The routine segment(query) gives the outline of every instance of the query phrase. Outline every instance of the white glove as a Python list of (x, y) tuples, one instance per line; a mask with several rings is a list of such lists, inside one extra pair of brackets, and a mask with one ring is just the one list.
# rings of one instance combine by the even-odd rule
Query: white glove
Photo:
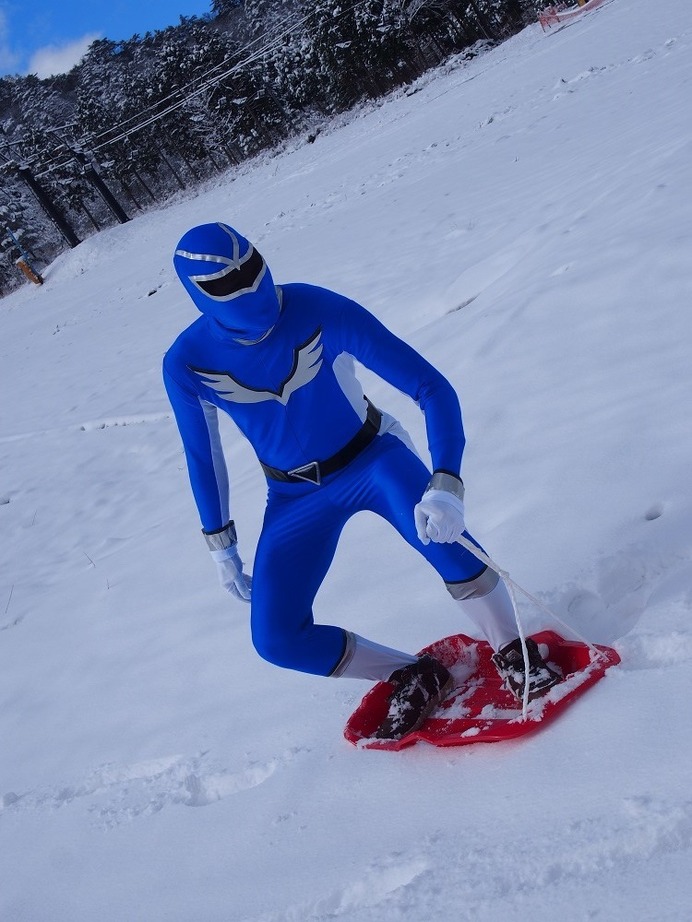
[[(243, 573), (243, 564), (235, 547), (226, 552), (222, 551), (212, 551), (212, 557), (215, 561), (221, 586), (227, 591), (243, 601), (249, 602), (251, 598), (251, 577)], [(222, 557), (218, 556), (225, 553), (228, 555)]]
[(437, 543), (453, 543), (461, 537), (465, 530), (463, 497), (465, 489), (460, 478), (445, 472), (435, 472), (421, 500), (414, 508), (414, 517), (419, 540), (426, 545), (432, 540)]
[(216, 563), (219, 580), (223, 589), (232, 594), (242, 601), (251, 602), (251, 577), (243, 572), (243, 564), (237, 549), (237, 539), (234, 523), (230, 522), (224, 529), (210, 534), (204, 533), (212, 558)]

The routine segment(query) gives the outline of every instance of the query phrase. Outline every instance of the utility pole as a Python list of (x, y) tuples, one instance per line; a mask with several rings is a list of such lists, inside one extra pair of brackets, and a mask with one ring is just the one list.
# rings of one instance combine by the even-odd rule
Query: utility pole
[(46, 214), (50, 217), (65, 240), (73, 248), (78, 246), (81, 241), (63, 213), (51, 200), (43, 188), (34, 176), (28, 166), (20, 166), (17, 173), (26, 183), (34, 194)]
[(86, 177), (96, 189), (113, 215), (119, 222), (123, 224), (129, 221), (130, 219), (103, 180), (97, 171), (95, 163), (88, 160), (87, 156), (82, 152), (73, 150), (74, 155), (82, 166), (84, 174)]

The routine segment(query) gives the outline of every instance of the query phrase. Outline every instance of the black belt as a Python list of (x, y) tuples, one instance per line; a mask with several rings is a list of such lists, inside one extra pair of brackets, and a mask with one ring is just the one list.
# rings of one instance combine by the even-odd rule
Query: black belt
[(341, 449), (329, 458), (323, 461), (313, 461), (289, 471), (284, 471), (260, 462), (266, 476), (277, 481), (294, 483), (307, 482), (319, 485), (323, 478), (341, 469), (351, 462), (375, 437), (379, 431), (382, 415), (380, 411), (368, 401), (366, 420), (350, 441)]

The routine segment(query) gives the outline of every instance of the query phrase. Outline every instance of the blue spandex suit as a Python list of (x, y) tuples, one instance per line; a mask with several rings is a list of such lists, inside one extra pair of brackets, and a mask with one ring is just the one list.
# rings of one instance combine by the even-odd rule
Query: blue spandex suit
[(369, 510), (387, 519), (436, 569), (455, 598), (468, 597), (467, 587), (482, 583), (485, 567), (459, 544), (422, 543), (417, 537), (413, 511), (432, 477), (397, 421), (368, 402), (354, 373), (354, 358), (418, 403), (425, 416), (428, 445), (434, 469), (459, 474), (464, 442), (460, 408), (454, 389), (435, 368), (358, 304), (334, 292), (305, 284), (275, 286), (265, 262), (248, 241), (227, 225), (215, 224), (193, 229), (182, 239), (174, 260), (179, 277), (203, 314), (174, 343), (164, 358), (164, 380), (182, 438), (192, 489), (206, 535), (225, 529), (230, 520), (229, 481), (219, 435), (217, 410), (228, 413), (253, 446), (268, 479), (268, 500), (253, 570), (251, 619), (253, 642), (261, 656), (280, 666), (321, 675), (332, 675), (344, 658), (349, 633), (342, 628), (313, 622), (313, 601), (332, 561), (344, 523), (358, 511)]

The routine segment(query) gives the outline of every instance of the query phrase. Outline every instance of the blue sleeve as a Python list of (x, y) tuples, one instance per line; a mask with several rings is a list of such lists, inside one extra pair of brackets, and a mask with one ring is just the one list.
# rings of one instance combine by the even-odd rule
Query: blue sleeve
[(427, 438), (433, 469), (459, 474), (465, 442), (460, 404), (456, 392), (447, 379), (415, 350), (396, 336), (362, 306), (337, 294), (341, 304), (341, 328), (345, 349), (358, 361), (418, 403), (425, 416)]
[(229, 522), (229, 480), (218, 428), (217, 408), (201, 400), (194, 390), (185, 386), (176, 379), (185, 377), (170, 370), (168, 356), (164, 360), (163, 378), (166, 389), (175, 417), (183, 443), (191, 486), (204, 532), (212, 532), (221, 529)]

